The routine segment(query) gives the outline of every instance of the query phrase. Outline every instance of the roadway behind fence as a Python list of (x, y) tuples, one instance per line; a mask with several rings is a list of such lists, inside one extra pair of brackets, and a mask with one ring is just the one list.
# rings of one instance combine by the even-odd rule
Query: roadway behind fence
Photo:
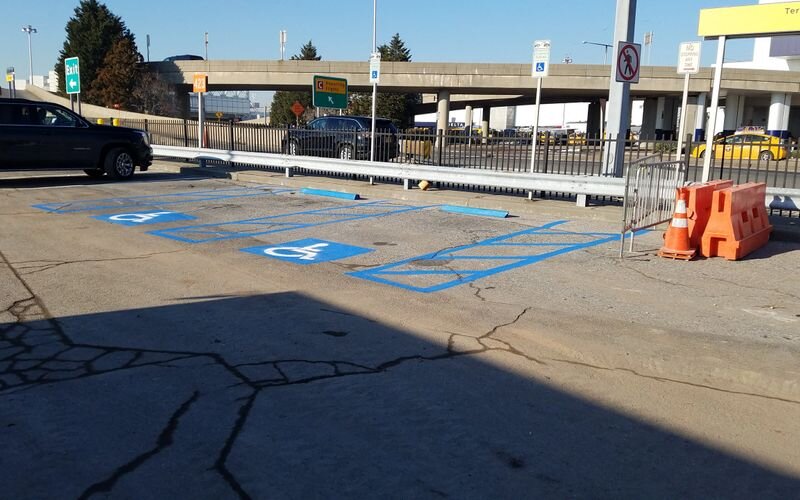
[[(396, 134), (380, 131), (376, 138), (376, 157), (396, 155), (388, 160), (397, 163), (479, 169), (520, 173), (526, 172), (574, 175), (599, 176), (609, 169), (604, 168), (604, 151), (616, 141), (591, 135), (543, 133), (539, 138), (533, 170), (531, 166), (532, 135), (524, 132), (503, 132), (487, 137), (459, 130), (435, 133), (429, 129), (411, 129)], [(770, 187), (800, 189), (800, 159), (794, 145), (765, 142), (715, 151), (710, 179), (732, 179), (735, 183), (764, 182)], [(210, 120), (206, 122), (207, 135), (204, 147), (236, 151), (292, 154), (289, 147), (291, 128), (269, 127), (262, 124)], [(687, 181), (700, 182), (702, 178), (703, 145), (687, 140), (683, 151), (678, 155), (676, 141), (635, 137), (626, 140), (625, 162), (629, 164), (660, 153), (666, 158), (680, 158), (685, 162)], [(148, 130), (155, 145), (195, 147), (198, 143), (196, 120), (122, 120), (123, 125)], [(342, 131), (306, 131), (310, 145), (293, 151), (308, 156), (337, 157), (341, 153), (334, 145), (349, 136), (357, 137), (358, 132)], [(361, 154), (352, 159), (364, 159)]]

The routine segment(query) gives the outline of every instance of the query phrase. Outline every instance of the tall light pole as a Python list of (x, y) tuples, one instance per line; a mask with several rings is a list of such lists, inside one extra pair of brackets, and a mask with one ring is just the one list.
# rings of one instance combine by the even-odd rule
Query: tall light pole
[(33, 33), (37, 33), (37, 29), (32, 27), (30, 24), (21, 28), (23, 32), (27, 33), (28, 37), (29, 67), (29, 84), (33, 85), (32, 74), (32, 47), (31, 36)]
[(204, 35), (205, 55), (205, 60), (208, 61), (208, 32), (205, 32)]
[(581, 43), (585, 44), (594, 45), (604, 47), (604, 65), (607, 64), (607, 60), (608, 50), (613, 46), (610, 44), (600, 43), (588, 41), (584, 41)]
[(285, 30), (280, 30), (279, 34), (280, 54), (280, 59), (282, 62), (285, 58), (285, 50), (287, 39), (287, 31)]

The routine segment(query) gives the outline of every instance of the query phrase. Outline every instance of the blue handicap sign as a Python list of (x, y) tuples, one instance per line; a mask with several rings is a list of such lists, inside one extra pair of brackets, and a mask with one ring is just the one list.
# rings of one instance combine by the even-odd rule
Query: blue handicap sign
[(169, 211), (143, 211), (141, 212), (135, 212), (94, 216), (95, 219), (121, 225), (130, 226), (157, 224), (176, 221), (185, 221), (197, 219), (196, 217), (182, 213)]
[(535, 71), (538, 73), (541, 73), (545, 71), (545, 63), (543, 62), (537, 62)]
[(354, 246), (330, 241), (308, 238), (279, 244), (244, 248), (240, 251), (303, 265), (332, 261), (346, 258), (370, 252), (372, 249)]
[(373, 80), (374, 78), (378, 78), (378, 72), (377, 70), (373, 70), (372, 72), (372, 76)]

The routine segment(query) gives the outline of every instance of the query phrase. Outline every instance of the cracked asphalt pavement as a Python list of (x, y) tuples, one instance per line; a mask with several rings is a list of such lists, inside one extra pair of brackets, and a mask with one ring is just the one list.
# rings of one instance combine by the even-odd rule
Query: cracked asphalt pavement
[[(147, 231), (197, 224), (217, 224), (342, 206), (352, 202), (301, 195), (302, 186), (358, 191), (373, 203), (394, 189), (408, 207), (452, 202), (459, 193), (405, 193), (397, 186), (371, 187), (361, 182), (260, 174), (256, 184), (159, 172), (157, 168), (126, 183), (101, 182), (78, 176), (0, 175), (0, 484), (3, 498), (554, 498), (684, 497), (689, 498), (797, 498), (800, 485), (800, 300), (794, 275), (800, 267), (800, 246), (776, 241), (741, 263), (713, 259), (679, 263), (652, 257), (661, 235), (652, 232), (636, 239), (640, 252), (620, 262), (616, 243), (587, 247), (433, 293), (420, 293), (347, 274), (423, 255), (407, 265), (421, 271), (408, 284), (428, 286), (443, 275), (463, 277), (497, 262), (450, 259), (452, 249), (560, 220), (569, 220), (544, 238), (585, 240), (578, 233), (617, 231), (614, 206), (577, 210), (563, 202), (508, 200), (511, 219), (495, 220), (442, 212), (435, 208), (326, 224), (326, 215), (303, 220), (302, 224), (275, 219), (258, 227), (268, 233), (195, 244), (160, 237)], [(283, 243), (309, 237), (371, 249), (343, 260), (303, 265), (241, 252), (242, 248)], [(107, 223), (92, 216), (141, 210), (179, 211), (197, 219), (134, 227)], [(224, 192), (225, 197), (174, 198), (175, 193)], [(38, 203), (62, 207), (65, 214), (33, 208)], [(256, 196), (228, 196), (242, 186)]]

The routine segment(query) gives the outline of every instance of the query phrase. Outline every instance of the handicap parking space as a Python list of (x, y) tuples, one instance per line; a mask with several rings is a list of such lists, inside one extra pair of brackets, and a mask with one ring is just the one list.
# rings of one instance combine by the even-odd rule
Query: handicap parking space
[(619, 236), (608, 228), (586, 221), (553, 220), (527, 215), (505, 218), (477, 216), (434, 203), (416, 203), (384, 199), (348, 200), (304, 194), (301, 190), (277, 186), (251, 186), (211, 180), (186, 184), (176, 183), (162, 186), (159, 193), (143, 193), (138, 188), (119, 196), (62, 200), (32, 205), (37, 209), (60, 216), (89, 218), (121, 227), (107, 230), (127, 231), (141, 225), (136, 235), (142, 238), (163, 239), (216, 257), (236, 260), (250, 259), (248, 266), (263, 272), (297, 272), (318, 273), (315, 279), (328, 279), (332, 272), (352, 286), (387, 286), (413, 293), (433, 293), (481, 280), (498, 280), (500, 275), (593, 247), (615, 242)]

